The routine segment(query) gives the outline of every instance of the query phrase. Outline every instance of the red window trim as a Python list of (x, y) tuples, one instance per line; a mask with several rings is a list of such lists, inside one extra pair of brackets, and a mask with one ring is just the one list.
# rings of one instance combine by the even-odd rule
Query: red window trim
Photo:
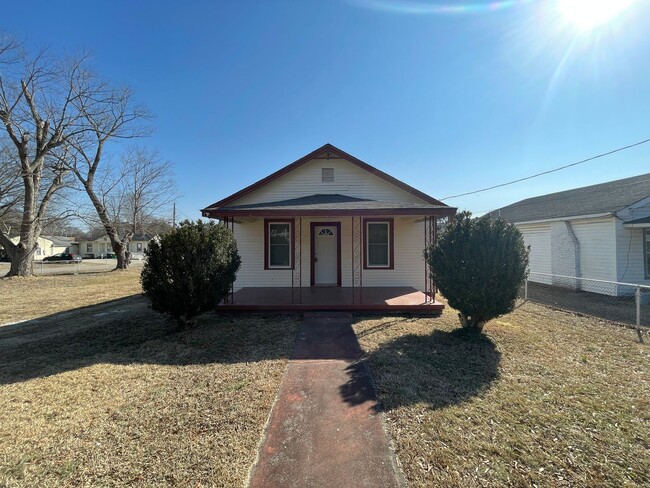
[[(293, 270), (295, 265), (293, 244), (295, 240), (295, 230), (294, 219), (264, 219), (264, 270)], [(270, 246), (269, 245), (269, 223), (288, 223), (290, 226), (290, 232), (291, 236), (290, 241), (290, 266), (286, 267), (271, 267), (269, 263)]]
[[(394, 218), (364, 218), (363, 221), (363, 269), (368, 270), (390, 270), (394, 269)], [(389, 266), (368, 266), (367, 239), (367, 223), (373, 223), (371, 222), (384, 223), (388, 223), (389, 229)]]

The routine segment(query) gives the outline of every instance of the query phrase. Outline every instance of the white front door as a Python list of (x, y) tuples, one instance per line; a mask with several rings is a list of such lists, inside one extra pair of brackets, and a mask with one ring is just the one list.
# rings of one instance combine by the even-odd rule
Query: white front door
[(325, 226), (314, 226), (314, 285), (332, 285), (336, 286), (338, 281), (338, 245), (337, 226), (323, 225)]

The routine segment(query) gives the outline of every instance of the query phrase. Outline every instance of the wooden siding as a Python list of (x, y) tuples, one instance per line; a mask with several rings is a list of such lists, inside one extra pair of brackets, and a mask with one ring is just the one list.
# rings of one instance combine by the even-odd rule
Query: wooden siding
[[(366, 198), (376, 200), (417, 203), (427, 203), (412, 194), (378, 177), (343, 159), (315, 159), (307, 163), (230, 204), (237, 205), (260, 203), (282, 200), (317, 194), (338, 194), (360, 198)], [(322, 182), (322, 168), (334, 168), (334, 182)]]
[[(424, 242), (424, 222), (416, 222), (411, 218), (394, 218), (395, 234), (394, 269), (381, 269), (363, 270), (363, 286), (409, 286), (423, 291), (424, 283), (424, 262), (423, 258)], [(235, 291), (245, 287), (291, 287), (292, 270), (264, 270), (264, 219), (256, 219), (235, 225), (234, 232), (242, 262), (235, 286)], [(351, 286), (352, 278), (351, 239), (352, 229), (351, 218), (302, 218), (302, 286), (310, 286), (310, 223), (315, 222), (341, 222), (341, 272), (342, 286)]]

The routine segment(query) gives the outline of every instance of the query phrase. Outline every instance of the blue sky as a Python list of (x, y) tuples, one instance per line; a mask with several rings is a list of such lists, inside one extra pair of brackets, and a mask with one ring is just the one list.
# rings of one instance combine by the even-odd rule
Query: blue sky
[[(359, 0), (157, 1), (36, 2), (29, 16), (16, 1), (4, 5), (1, 27), (36, 47), (44, 45), (57, 52), (92, 49), (96, 69), (112, 81), (131, 85), (138, 99), (155, 114), (156, 133), (142, 142), (174, 162), (182, 198), (177, 202), (181, 217), (198, 218), (199, 209), (259, 179), (328, 142), (438, 198), (474, 190), (560, 166), (650, 137), (650, 9), (647, 0), (638, 0), (613, 21), (586, 32), (559, 14), (556, 0), (502, 2), (499, 9), (487, 2)], [(649, 144), (606, 158), (512, 186), (446, 201), (451, 205), (481, 213), (530, 196), (650, 172)], [(448, 4), (457, 8), (451, 13), (443, 13)]]

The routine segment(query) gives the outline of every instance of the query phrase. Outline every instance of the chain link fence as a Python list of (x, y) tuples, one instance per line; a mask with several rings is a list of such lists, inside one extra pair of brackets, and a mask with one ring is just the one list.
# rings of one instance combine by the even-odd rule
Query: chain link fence
[[(85, 259), (81, 262), (67, 261), (33, 261), (33, 272), (35, 276), (69, 275), (108, 272), (114, 270), (117, 264), (117, 259)], [(9, 270), (11, 264), (3, 262), (0, 265), (0, 276), (4, 276)], [(145, 260), (132, 260), (130, 267), (142, 267)]]
[(646, 328), (650, 327), (650, 286), (577, 277), (531, 272), (520, 290), (520, 298), (526, 300), (551, 307), (592, 316), (606, 320), (623, 324)]

